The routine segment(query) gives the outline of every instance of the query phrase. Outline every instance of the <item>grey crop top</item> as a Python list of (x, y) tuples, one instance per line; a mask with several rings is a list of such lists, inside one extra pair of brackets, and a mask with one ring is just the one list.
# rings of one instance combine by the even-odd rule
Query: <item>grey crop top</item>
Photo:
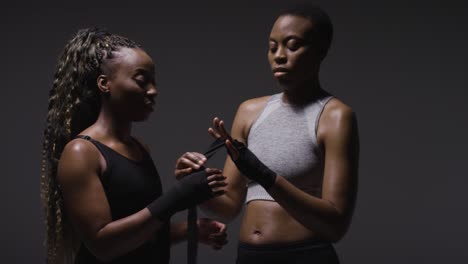
[[(247, 140), (248, 147), (263, 163), (278, 174), (284, 177), (298, 188), (314, 196), (321, 197), (321, 191), (323, 176), (323, 155), (317, 143), (316, 133), (319, 119), (326, 103), (333, 97), (327, 94), (304, 106), (299, 107), (285, 103), (282, 99), (283, 93), (279, 93), (270, 97), (265, 107), (257, 119), (252, 125)], [(246, 203), (255, 200), (275, 200), (260, 185), (255, 182), (251, 181), (248, 184)]]

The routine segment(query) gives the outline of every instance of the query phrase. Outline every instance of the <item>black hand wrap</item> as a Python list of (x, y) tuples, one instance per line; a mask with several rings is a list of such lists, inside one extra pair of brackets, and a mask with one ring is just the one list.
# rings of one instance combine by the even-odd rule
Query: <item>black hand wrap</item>
[(167, 192), (147, 206), (152, 215), (164, 221), (171, 217), (171, 216), (177, 212), (194, 206), (213, 197), (213, 193), (208, 185), (207, 174), (204, 170), (192, 173), (186, 176), (179, 181), (170, 189)]
[[(257, 182), (267, 190), (275, 183), (276, 177), (277, 174), (265, 165), (242, 143), (234, 139), (233, 144), (239, 153), (239, 157), (233, 161), (241, 173), (247, 177)], [(229, 153), (231, 156), (232, 157), (231, 153)]]

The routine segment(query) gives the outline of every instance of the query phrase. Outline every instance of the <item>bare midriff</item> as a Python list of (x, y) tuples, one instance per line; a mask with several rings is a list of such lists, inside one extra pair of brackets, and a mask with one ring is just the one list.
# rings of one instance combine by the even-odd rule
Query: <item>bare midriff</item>
[(247, 204), (242, 221), (239, 239), (242, 242), (252, 244), (270, 244), (294, 242), (309, 240), (319, 240), (318, 235), (305, 227), (293, 218), (277, 203), (273, 201), (257, 200), (253, 200)]

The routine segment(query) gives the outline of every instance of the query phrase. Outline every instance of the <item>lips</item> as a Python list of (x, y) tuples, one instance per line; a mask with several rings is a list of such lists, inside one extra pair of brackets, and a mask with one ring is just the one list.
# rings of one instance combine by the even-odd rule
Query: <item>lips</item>
[(150, 100), (146, 101), (145, 100), (144, 105), (152, 110), (154, 108), (155, 102), (153, 101), (148, 101)]
[(273, 71), (273, 75), (277, 78), (281, 78), (285, 77), (290, 74), (288, 73), (290, 72), (289, 69), (282, 67), (277, 67), (272, 70)]
[(277, 67), (273, 69), (273, 73), (282, 72), (289, 72), (289, 69), (282, 67)]

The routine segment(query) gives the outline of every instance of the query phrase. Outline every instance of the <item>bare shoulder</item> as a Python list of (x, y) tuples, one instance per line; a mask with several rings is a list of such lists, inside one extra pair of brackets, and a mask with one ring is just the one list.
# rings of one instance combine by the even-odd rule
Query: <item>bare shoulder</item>
[(84, 180), (85, 176), (90, 174), (97, 173), (100, 169), (100, 155), (98, 151), (91, 142), (80, 139), (75, 139), (66, 144), (60, 158), (58, 166), (57, 177), (59, 181), (62, 185), (69, 183), (75, 183), (78, 181)]
[(352, 119), (353, 115), (355, 115), (355, 114), (352, 108), (340, 100), (336, 98), (332, 98), (325, 106), (322, 115), (321, 119), (325, 121), (339, 122), (340, 120), (347, 119)]
[(268, 100), (272, 96), (264, 96), (247, 100), (241, 103), (237, 111), (233, 126), (233, 130), (232, 132), (234, 137), (242, 139), (245, 143), (250, 130), (250, 128), (253, 123), (258, 117), (266, 105)]
[(262, 97), (261, 97), (249, 99), (245, 101), (240, 104), (238, 112), (244, 113), (247, 114), (253, 114), (261, 111), (265, 106), (268, 100), (271, 96), (264, 96)]
[(355, 113), (351, 107), (347, 105), (337, 98), (333, 98), (326, 104), (323, 111), (319, 121), (318, 129), (317, 133), (319, 139), (325, 139), (327, 136), (332, 137), (337, 136), (341, 137), (350, 133), (356, 125), (356, 117)]
[(99, 152), (94, 145), (90, 142), (86, 140), (82, 139), (74, 139), (67, 143), (62, 153), (60, 160), (61, 161), (65, 160), (66, 161), (69, 159), (76, 160), (81, 158), (85, 158), (85, 160), (91, 160), (89, 161), (95, 160), (99, 156)]

